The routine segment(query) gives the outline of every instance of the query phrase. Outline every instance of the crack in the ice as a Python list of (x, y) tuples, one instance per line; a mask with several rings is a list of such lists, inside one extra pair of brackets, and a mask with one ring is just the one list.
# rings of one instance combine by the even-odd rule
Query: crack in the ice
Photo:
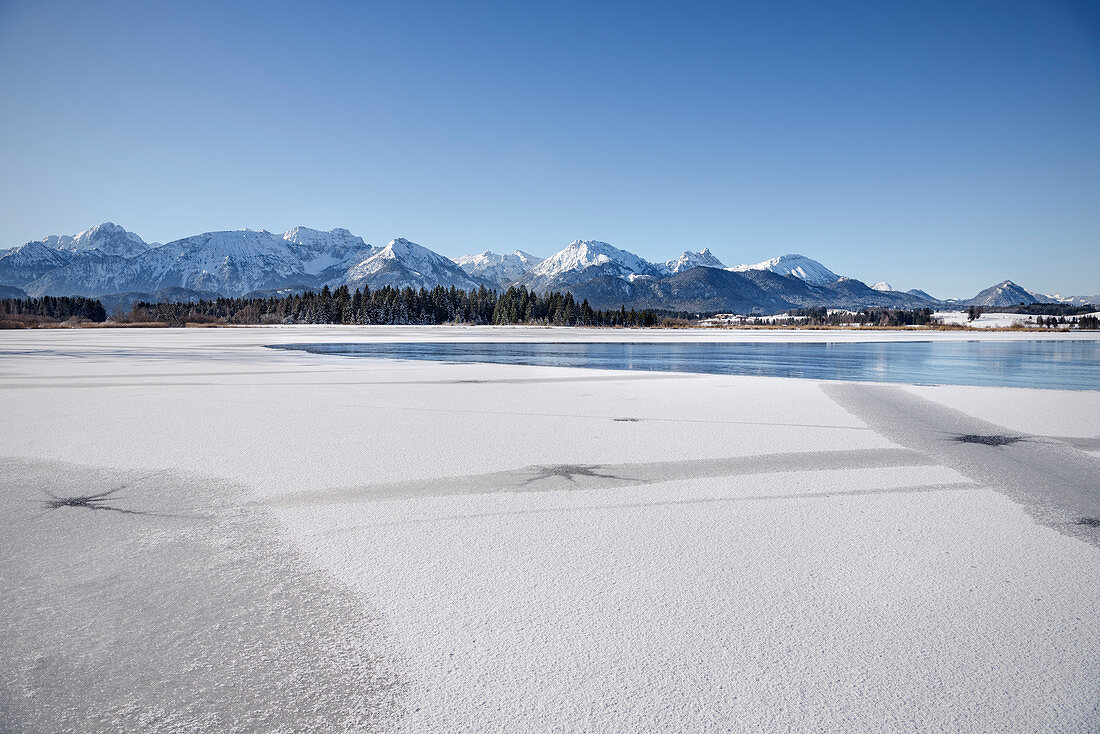
[(108, 504), (113, 501), (122, 498), (115, 496), (117, 492), (124, 490), (157, 475), (165, 473), (163, 470), (150, 473), (114, 488), (101, 492), (91, 494), (67, 496), (60, 496), (46, 490), (43, 491), (51, 498), (42, 502), (47, 511), (64, 508), (81, 508), (91, 510), (109, 511), (124, 514), (141, 515), (157, 517), (187, 517), (183, 515), (175, 515), (129, 509)]
[(994, 446), (1005, 446), (1028, 440), (1028, 436), (1010, 435), (993, 435), (971, 434), (955, 434), (951, 440), (962, 443), (967, 443)]
[(46, 493), (51, 498), (43, 503), (48, 510), (58, 509), (66, 507), (112, 511), (127, 514), (145, 515), (150, 513), (122, 508), (106, 504), (114, 499), (112, 496), (122, 488), (117, 488), (96, 494), (63, 497), (55, 495), (47, 491)]
[(596, 471), (600, 465), (560, 464), (548, 465), (534, 467), (535, 475), (522, 482), (519, 486), (526, 486), (538, 481), (555, 477), (562, 477), (572, 483), (576, 483), (575, 477), (585, 477), (624, 480), (628, 478), (610, 474), (604, 474)]
[(944, 492), (968, 492), (983, 491), (984, 487), (968, 482), (950, 482), (920, 486), (814, 492), (785, 493), (661, 500), (645, 502), (631, 502), (499, 511), (466, 513), (433, 517), (415, 517), (389, 521), (373, 522), (330, 528), (308, 534), (315, 536), (362, 531), (369, 528), (381, 528), (478, 519), (533, 515), (549, 515), (593, 511), (608, 511), (714, 504), (826, 499), (840, 497), (881, 496), (899, 494), (918, 494)]

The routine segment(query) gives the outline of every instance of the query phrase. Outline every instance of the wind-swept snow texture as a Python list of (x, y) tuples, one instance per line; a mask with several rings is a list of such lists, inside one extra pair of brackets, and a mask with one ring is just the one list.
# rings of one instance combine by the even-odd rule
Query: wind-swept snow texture
[[(1095, 731), (1100, 725), (1100, 553), (1091, 442), (1100, 439), (1100, 392), (1074, 393), (1072, 410), (1057, 391), (906, 387), (762, 378), (353, 359), (262, 348), (272, 343), (427, 340), (954, 340), (974, 335), (891, 332), (708, 332), (523, 329), (293, 327), (207, 330), (49, 330), (0, 333), (4, 420), (0, 424), (3, 599), (4, 693), (25, 708), (5, 707), (49, 731), (190, 730), (221, 720), (249, 730), (275, 728), (275, 712), (289, 711), (288, 729), (338, 727), (350, 705), (353, 727), (412, 731)], [(118, 510), (46, 505), (56, 498), (86, 497), (117, 487), (100, 502)], [(1020, 437), (997, 445), (956, 438), (972, 435)], [(1036, 338), (1008, 332), (983, 339)]]

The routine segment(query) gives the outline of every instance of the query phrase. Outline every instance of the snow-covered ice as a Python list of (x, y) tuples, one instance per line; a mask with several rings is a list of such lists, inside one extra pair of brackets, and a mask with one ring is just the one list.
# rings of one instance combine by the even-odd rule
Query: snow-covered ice
[[(20, 592), (5, 597), (0, 650), (13, 663), (0, 676), (9, 728), (36, 729), (19, 718), (34, 698), (42, 730), (112, 730), (111, 722), (152, 721), (165, 730), (216, 720), (225, 729), (254, 729), (286, 706), (301, 730), (334, 726), (415, 731), (737, 731), (1088, 730), (1100, 727), (1100, 531), (1075, 522), (1096, 509), (1100, 392), (868, 385), (768, 378), (356, 359), (263, 348), (274, 343), (453, 340), (894, 340), (976, 338), (953, 332), (632, 331), (506, 328), (293, 327), (244, 329), (50, 330), (0, 333), (2, 520), (19, 531), (0, 542), (0, 576)], [(208, 604), (147, 605), (124, 616), (148, 641), (129, 643), (100, 597), (109, 589), (161, 599), (206, 599)], [(48, 497), (125, 484), (114, 506), (151, 515), (42, 507)], [(988, 425), (1028, 441), (997, 447), (951, 442), (949, 432)], [(273, 594), (231, 594), (206, 573), (244, 579), (250, 563), (257, 569), (247, 588), (272, 585)], [(1013, 481), (1050, 464), (1059, 466), (1056, 496)], [(1096, 337), (1006, 332), (979, 335), (994, 340)], [(255, 698), (218, 695), (234, 678), (257, 689)], [(268, 676), (242, 673), (241, 660), (270, 668)], [(315, 676), (317, 690), (279, 683)], [(177, 685), (151, 710), (167, 680)], [(275, 605), (280, 627), (260, 612)], [(147, 665), (163, 644), (165, 660)]]

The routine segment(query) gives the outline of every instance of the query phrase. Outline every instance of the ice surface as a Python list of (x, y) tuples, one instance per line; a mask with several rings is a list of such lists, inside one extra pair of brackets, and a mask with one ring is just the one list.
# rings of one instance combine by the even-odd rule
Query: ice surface
[[(350, 699), (366, 703), (359, 726), (421, 731), (1091, 730), (1100, 725), (1100, 553), (1086, 524), (1078, 534), (1063, 532), (999, 486), (1014, 463), (1071, 454), (1078, 472), (1093, 457), (1081, 443), (1100, 438), (1100, 394), (993, 388), (881, 388), (917, 401), (919, 417), (841, 399), (808, 380), (352, 359), (263, 349), (271, 343), (450, 340), (815, 341), (1097, 338), (1095, 334), (604, 330), (519, 328), (291, 327), (245, 329), (49, 330), (0, 333), (0, 465), (7, 467), (0, 503), (9, 532), (0, 543), (0, 572), (21, 590), (4, 598), (0, 643), (19, 653), (4, 693), (41, 700), (47, 729), (74, 730), (72, 711), (92, 712), (92, 730), (111, 730), (99, 715), (125, 690), (126, 716), (161, 716), (153, 704), (169, 680), (177, 719), (156, 719), (165, 731), (186, 729), (186, 711), (266, 716), (267, 699), (297, 709), (303, 721), (335, 720)], [(166, 492), (136, 484), (119, 507), (199, 513), (214, 524), (191, 527), (160, 518), (75, 508), (52, 510), (35, 526), (46, 489), (106, 485), (152, 472), (164, 472)], [(175, 615), (156, 605), (125, 613), (139, 639), (120, 635), (100, 597), (114, 589), (208, 602), (204, 614)], [(1003, 447), (950, 443), (947, 432), (984, 420), (1030, 441)], [(242, 660), (261, 672), (243, 684), (259, 703), (218, 694)], [(191, 565), (248, 581), (257, 600), (248, 601), (200, 572), (173, 572)], [(243, 614), (254, 623), (242, 638), (208, 628)], [(962, 416), (931, 437), (925, 424), (945, 405)], [(257, 611), (265, 584), (280, 600), (278, 623)], [(357, 613), (364, 622), (343, 646), (330, 633)], [(863, 400), (882, 386), (844, 384)], [(163, 650), (163, 662), (144, 668), (138, 662)], [(337, 651), (312, 663), (311, 649)], [(299, 630), (284, 645), (279, 629)], [(52, 661), (35, 677), (37, 657)], [(293, 681), (321, 681), (306, 691)]]
[[(388, 731), (397, 723), (401, 687), (381, 616), (302, 558), (300, 552), (281, 538), (268, 517), (249, 505), (247, 492), (214, 477), (169, 472), (112, 471), (58, 462), (29, 462), (2, 458), (0, 462), (0, 517), (5, 522), (0, 544), (0, 732), (238, 731)], [(102, 495), (94, 508), (62, 506), (51, 509), (46, 501), (90, 494)]]
[(1097, 407), (1092, 401), (1080, 399), (1071, 392), (1019, 389), (1006, 396), (1005, 391), (995, 388), (960, 388), (952, 386), (906, 386), (906, 390), (926, 400), (932, 401), (999, 425), (1016, 432), (1075, 438), (1100, 438), (1100, 415), (1095, 412)]

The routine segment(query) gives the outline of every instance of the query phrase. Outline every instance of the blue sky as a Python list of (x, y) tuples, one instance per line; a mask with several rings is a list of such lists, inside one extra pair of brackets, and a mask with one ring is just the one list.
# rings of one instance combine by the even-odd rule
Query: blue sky
[(0, 247), (79, 230), (108, 219), (160, 242), (212, 229), (344, 226), (375, 244), (403, 235), (448, 255), (519, 248), (546, 256), (576, 238), (601, 239), (657, 261), (707, 246), (729, 265), (800, 251), (853, 278), (926, 289), (938, 297), (967, 296), (1006, 277), (1038, 292), (1100, 293), (1100, 15), (1094, 2), (1046, 2), (474, 3), (214, 3), (0, 2)]

